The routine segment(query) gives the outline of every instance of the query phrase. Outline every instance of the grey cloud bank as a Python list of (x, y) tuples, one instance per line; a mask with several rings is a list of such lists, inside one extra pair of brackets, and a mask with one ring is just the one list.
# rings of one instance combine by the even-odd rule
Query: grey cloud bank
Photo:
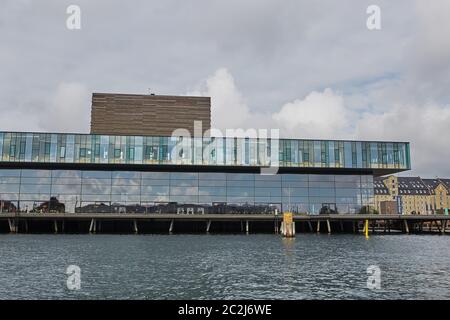
[[(35, 131), (66, 131), (89, 132), (90, 92), (127, 92), (146, 93), (149, 87), (153, 92), (164, 94), (198, 93), (212, 96), (214, 125), (220, 128), (252, 127), (280, 128), (282, 136), (305, 138), (340, 138), (411, 141), (413, 170), (409, 174), (427, 176), (450, 176), (449, 158), (450, 88), (450, 3), (446, 1), (377, 1), (382, 13), (382, 30), (369, 32), (366, 27), (368, 1), (205, 1), (45, 1), (3, 0), (0, 5), (0, 110), (3, 119), (1, 130)], [(66, 29), (66, 8), (71, 4), (80, 5), (82, 12), (82, 30)]]

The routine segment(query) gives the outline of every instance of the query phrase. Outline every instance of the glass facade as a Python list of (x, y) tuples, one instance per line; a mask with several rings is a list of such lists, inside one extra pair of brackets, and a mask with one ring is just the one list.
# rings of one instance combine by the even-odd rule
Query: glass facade
[(277, 165), (281, 167), (325, 168), (384, 169), (410, 170), (409, 143), (396, 142), (327, 141), (321, 140), (265, 139), (243, 138), (218, 138), (208, 137), (187, 139), (179, 137), (133, 136), (117, 136), (73, 134), (0, 132), (0, 162), (63, 163), (86, 164), (133, 164), (227, 166), (264, 166)]
[[(96, 171), (76, 170), (0, 169), (0, 212), (55, 213), (164, 213), (191, 214), (218, 214), (225, 213), (258, 214), (282, 212), (287, 210), (297, 213), (319, 214), (324, 213), (359, 213), (364, 206), (374, 206), (373, 177), (369, 175), (288, 174), (264, 175), (253, 173), (185, 172)], [(50, 158), (53, 149), (50, 143)]]

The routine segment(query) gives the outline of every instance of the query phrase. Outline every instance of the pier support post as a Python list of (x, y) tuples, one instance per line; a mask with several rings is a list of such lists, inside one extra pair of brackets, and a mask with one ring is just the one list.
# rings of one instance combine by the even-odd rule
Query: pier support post
[(18, 231), (18, 229), (15, 219), (8, 219), (9, 229), (10, 229), (10, 233), (17, 233)]
[(55, 234), (58, 233), (58, 227), (57, 220), (54, 220), (54, 232)]
[(24, 220), (25, 226), (25, 232), (28, 233), (28, 220), (26, 219)]
[(448, 221), (446, 220), (444, 221), (443, 219), (442, 224), (442, 234), (445, 234), (446, 232), (447, 225)]
[(353, 229), (353, 233), (356, 234), (357, 233), (356, 228), (357, 230), (356, 225), (357, 227), (357, 222), (352, 221), (354, 222), (352, 222)]
[(279, 233), (278, 222), (276, 219), (274, 222), (274, 230), (275, 234), (278, 234)]
[(319, 233), (320, 231), (320, 220), (318, 220), (317, 223), (317, 227), (316, 232)]
[(284, 214), (283, 212), (282, 231), (282, 236), (284, 237), (291, 238), (295, 237), (295, 221), (292, 213), (290, 212), (285, 212)]
[(365, 238), (368, 239), (369, 237), (369, 221), (370, 220), (366, 219), (364, 225), (364, 230)]
[(435, 224), (438, 230), (438, 233), (441, 233), (441, 225), (442, 224), (438, 223), (438, 221), (435, 221)]
[(327, 224), (328, 234), (331, 234), (331, 229), (330, 220), (328, 219), (326, 220)]
[(91, 219), (91, 221), (89, 229), (89, 233), (95, 233), (96, 231), (96, 223), (95, 219)]
[(250, 221), (246, 220), (246, 227), (245, 225), (246, 234), (249, 234), (249, 222)]
[(172, 233), (173, 231), (174, 221), (172, 218), (169, 228), (169, 233)]
[(208, 220), (207, 222), (206, 229), (206, 233), (209, 233), (210, 232), (211, 220)]
[(136, 235), (138, 232), (138, 228), (137, 221), (135, 218), (133, 221), (133, 230)]
[(308, 221), (308, 225), (311, 233), (312, 231), (313, 233), (313, 228), (311, 223), (312, 222)]
[(408, 235), (409, 234), (409, 230), (408, 221), (406, 220), (404, 220), (404, 223), (405, 231)]
[(344, 232), (344, 226), (343, 221), (340, 221), (340, 224), (341, 232)]

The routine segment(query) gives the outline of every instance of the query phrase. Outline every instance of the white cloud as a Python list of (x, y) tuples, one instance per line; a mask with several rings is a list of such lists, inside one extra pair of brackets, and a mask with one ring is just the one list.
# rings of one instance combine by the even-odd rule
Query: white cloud
[(48, 99), (32, 96), (20, 102), (16, 108), (5, 107), (0, 109), (2, 115), (3, 122), (1, 126), (1, 131), (46, 132), (89, 132), (90, 126), (91, 93), (83, 84), (72, 82), (63, 82), (58, 85)]
[(27, 132), (38, 131), (42, 131), (42, 128), (38, 125), (39, 119), (39, 114), (30, 114), (19, 109), (7, 109), (5, 110), (1, 110), (2, 114), (2, 120), (1, 131), (22, 131)]
[[(142, 1), (140, 6), (126, 5), (117, 0), (77, 1), (84, 13), (83, 28), (78, 32), (71, 32), (65, 27), (66, 5), (53, 1), (3, 0), (0, 15), (0, 111), (4, 120), (0, 130), (29, 131), (89, 131), (90, 95), (91, 91), (145, 93), (149, 87), (157, 94), (181, 94), (199, 79), (206, 78), (197, 93), (212, 96), (213, 110), (213, 126), (225, 128), (281, 128), (282, 135), (291, 137), (405, 140), (412, 142), (412, 174), (450, 176), (447, 150), (450, 95), (450, 25), (448, 0), (402, 0), (396, 1), (380, 0), (376, 3), (382, 8), (382, 30), (375, 32), (366, 29), (366, 8), (369, 3), (353, 0), (346, 5), (332, 0), (310, 1), (287, 0), (281, 7), (276, 0), (250, 1), (207, 1), (199, 11), (189, 3), (170, 0), (162, 2)], [(214, 73), (221, 66), (227, 66)]]
[(450, 105), (427, 104), (425, 105), (401, 105), (393, 106), (391, 110), (381, 113), (367, 113), (358, 121), (355, 136), (361, 139), (390, 140), (407, 141), (411, 143), (412, 171), (407, 174), (420, 175), (431, 177), (440, 176), (446, 177), (450, 176), (450, 168), (449, 164), (450, 154), (449, 142), (450, 112)]
[(282, 106), (280, 110), (272, 115), (272, 117), (277, 125), (281, 130), (283, 136), (290, 137), (315, 138), (325, 139), (338, 136), (342, 138), (348, 137), (352, 124), (352, 112), (344, 106), (344, 100), (342, 96), (328, 88), (321, 92), (313, 91), (303, 99), (297, 99)]
[(249, 124), (250, 116), (249, 109), (242, 96), (235, 84), (234, 78), (226, 68), (220, 68), (201, 85), (201, 89), (194, 92), (188, 93), (194, 95), (201, 95), (211, 97), (212, 111), (212, 127), (217, 128), (222, 130), (226, 129), (241, 128)]
[(88, 132), (90, 124), (91, 93), (88, 90), (83, 84), (77, 83), (60, 83), (56, 89), (56, 91), (50, 100), (44, 114), (40, 119), (40, 127), (48, 131), (63, 132)]
[(349, 136), (352, 112), (344, 107), (343, 96), (330, 89), (326, 89), (322, 92), (312, 92), (303, 99), (297, 99), (284, 105), (274, 113), (262, 113), (250, 110), (238, 88), (232, 75), (226, 68), (220, 68), (200, 85), (201, 89), (188, 94), (193, 95), (211, 96), (212, 108), (212, 127), (222, 130), (239, 128), (246, 129), (254, 129), (261, 128), (270, 129), (275, 128), (280, 129), (282, 135), (288, 137), (292, 136), (316, 138), (324, 138), (337, 135), (342, 137)]
[[(281, 137), (295, 138), (328, 139), (355, 139), (381, 141), (404, 141), (411, 142), (411, 149), (413, 170), (409, 174), (429, 176), (450, 176), (450, 167), (447, 159), (450, 159), (450, 148), (445, 147), (449, 144), (450, 105), (441, 105), (436, 103), (420, 104), (411, 104), (409, 97), (390, 101), (392, 97), (393, 85), (401, 91), (405, 90), (403, 82), (382, 81), (369, 92), (352, 95), (346, 95), (328, 88), (321, 91), (315, 91), (275, 109), (273, 113), (260, 113), (251, 110), (236, 85), (233, 77), (227, 69), (221, 68), (205, 81), (203, 85), (206, 89), (201, 94), (211, 96), (212, 100), (213, 126), (221, 129), (234, 128), (251, 129), (255, 128), (280, 129)], [(375, 100), (384, 106), (380, 108), (374, 108), (371, 103)]]

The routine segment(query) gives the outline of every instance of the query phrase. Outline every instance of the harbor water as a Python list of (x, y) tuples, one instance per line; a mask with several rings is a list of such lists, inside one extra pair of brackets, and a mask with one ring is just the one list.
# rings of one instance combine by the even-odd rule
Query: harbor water
[[(434, 235), (376, 235), (366, 239), (361, 235), (336, 234), (332, 235), (316, 234), (299, 234), (293, 239), (284, 239), (280, 236), (268, 234), (240, 235), (59, 235), (1, 234), (0, 239), (0, 299), (450, 299), (450, 237)], [(73, 274), (65, 274), (70, 265), (79, 267), (79, 288), (68, 287), (68, 280)], [(367, 285), (374, 267), (379, 269), (379, 288)]]

